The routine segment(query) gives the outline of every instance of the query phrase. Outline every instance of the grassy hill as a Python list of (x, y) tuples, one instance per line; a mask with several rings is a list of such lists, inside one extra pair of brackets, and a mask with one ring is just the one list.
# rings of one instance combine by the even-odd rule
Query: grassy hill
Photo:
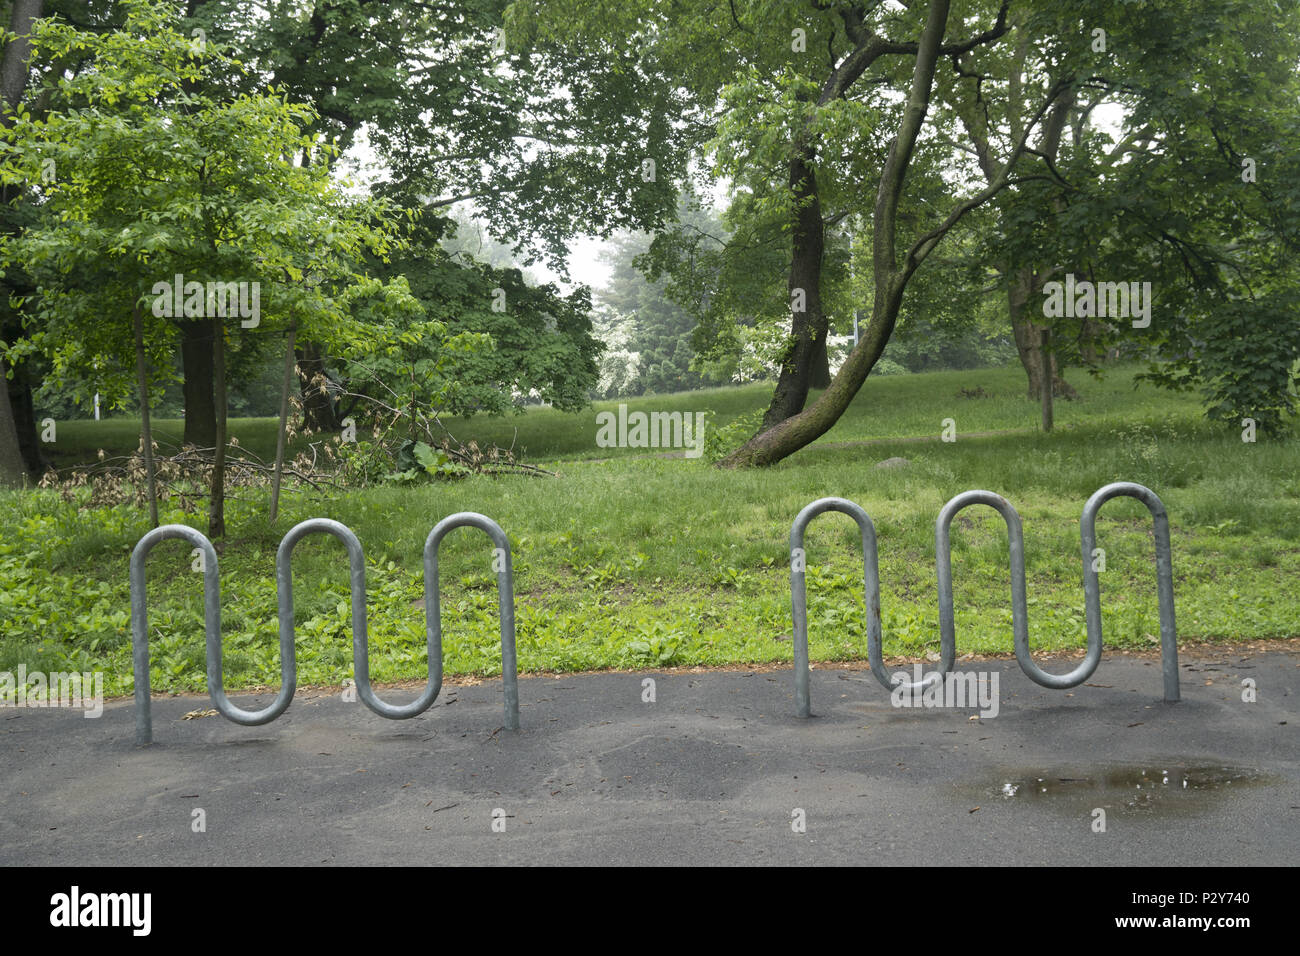
[[(1037, 429), (1039, 407), (1025, 397), (1025, 374), (1018, 367), (869, 378), (841, 420), (818, 443), (823, 444), (905, 437), (938, 437), (944, 418), (954, 418), (958, 433)], [(539, 462), (646, 455), (644, 450), (597, 447), (597, 414), (627, 404), (628, 411), (711, 412), (710, 427), (723, 427), (740, 417), (764, 411), (771, 397), (771, 383), (595, 402), (589, 410), (572, 414), (538, 406), (500, 417), (448, 418), (445, 425), (457, 438), (514, 447), (530, 461)], [(1201, 412), (1195, 396), (1163, 393), (1149, 387), (1134, 389), (1135, 367), (1111, 369), (1101, 382), (1076, 373), (1083, 401), (1057, 401), (1055, 415), (1058, 429), (1085, 423), (1179, 420), (1196, 420)], [(59, 467), (93, 461), (100, 447), (112, 454), (124, 454), (138, 446), (139, 420), (132, 416), (99, 421), (81, 420), (58, 422), (57, 441), (46, 449)], [(230, 431), (243, 447), (268, 460), (274, 456), (276, 419), (270, 418), (231, 419)], [(179, 446), (184, 424), (178, 419), (154, 419), (153, 426), (159, 444)], [(960, 391), (983, 392), (983, 397), (963, 398)], [(306, 447), (306, 441), (299, 438), (294, 449)]]

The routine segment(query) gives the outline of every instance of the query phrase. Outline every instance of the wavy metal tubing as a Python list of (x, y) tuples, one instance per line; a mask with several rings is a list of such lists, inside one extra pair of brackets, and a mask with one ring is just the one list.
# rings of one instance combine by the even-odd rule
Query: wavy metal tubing
[(224, 692), (220, 627), (220, 590), (217, 554), (204, 534), (185, 525), (166, 525), (146, 533), (134, 549), (130, 563), (137, 744), (152, 743), (150, 664), (148, 643), (145, 559), (155, 545), (169, 538), (181, 538), (192, 543), (203, 552), (207, 680), (209, 692), (217, 711), (235, 723), (252, 726), (268, 723), (284, 713), (293, 699), (297, 677), (292, 590), (291, 557), (297, 542), (310, 533), (327, 533), (344, 542), (349, 558), (355, 682), (361, 699), (372, 711), (387, 719), (406, 719), (424, 712), (436, 700), (442, 684), (441, 619), (438, 580), (438, 552), (442, 538), (455, 527), (470, 526), (484, 530), (504, 556), (498, 576), (505, 698), (505, 727), (516, 731), (519, 727), (512, 568), (509, 541), (500, 527), (486, 516), (464, 511), (441, 520), (428, 535), (424, 551), (426, 630), (430, 668), (428, 684), (419, 698), (405, 705), (388, 704), (375, 695), (369, 679), (364, 552), (353, 531), (337, 521), (321, 518), (305, 520), (286, 533), (277, 551), (276, 569), (282, 684), (276, 699), (263, 710), (246, 711), (231, 703)]
[[(987, 504), (1002, 515), (1008, 527), (1015, 656), (1022, 669), (1035, 683), (1055, 689), (1074, 688), (1092, 676), (1101, 660), (1102, 644), (1099, 580), (1091, 562), (1096, 542), (1095, 517), (1102, 504), (1116, 496), (1132, 496), (1143, 502), (1152, 514), (1154, 525), (1162, 654), (1164, 700), (1171, 703), (1179, 700), (1176, 626), (1173, 597), (1171, 548), (1167, 513), (1160, 499), (1147, 487), (1132, 482), (1117, 482), (1102, 487), (1087, 500), (1080, 520), (1088, 643), (1085, 659), (1078, 667), (1063, 676), (1046, 672), (1033, 661), (1028, 644), (1027, 613), (1023, 536), (1020, 518), (1008, 501), (995, 493), (975, 489), (955, 496), (942, 509), (936, 523), (936, 567), (940, 609), (941, 658), (938, 671), (922, 682), (899, 682), (912, 693), (945, 676), (955, 661), (955, 628), (952, 593), (950, 527), (954, 515), (972, 504)], [(898, 686), (885, 671), (882, 658), (877, 546), (873, 522), (861, 507), (842, 498), (824, 498), (807, 505), (796, 518), (791, 531), (792, 576), (796, 705), (799, 716), (810, 717), (809, 673), (806, 598), (803, 546), (804, 530), (813, 517), (832, 509), (851, 515), (862, 529), (869, 660), (873, 674), (885, 688), (892, 691)]]
[[(828, 511), (837, 511), (848, 515), (856, 521), (861, 531), (864, 560), (864, 583), (867, 617), (868, 655), (871, 669), (879, 682), (887, 688), (894, 688), (883, 662), (877, 542), (874, 524), (863, 508), (855, 503), (839, 497), (827, 497), (812, 502), (799, 512), (790, 531), (791, 579), (796, 704), (799, 716), (810, 717), (810, 688), (805, 567), (806, 553), (803, 547), (806, 528), (813, 518)], [(941, 673), (946, 673), (955, 662), (955, 642), (950, 634), (941, 644)], [(920, 682), (903, 682), (904, 687), (915, 692), (942, 678), (941, 674), (928, 677)]]

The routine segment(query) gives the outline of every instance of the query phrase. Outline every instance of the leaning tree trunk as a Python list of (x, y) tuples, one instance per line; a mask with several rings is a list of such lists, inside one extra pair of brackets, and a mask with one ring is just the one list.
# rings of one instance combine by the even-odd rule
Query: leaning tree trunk
[(723, 467), (765, 466), (781, 460), (829, 431), (843, 414), (883, 352), (895, 326), (901, 305), (903, 283), (878, 283), (872, 319), (858, 345), (852, 350), (827, 389), (810, 408), (761, 432), (719, 464)]
[[(820, 291), (824, 244), (824, 228), (814, 172), (803, 155), (790, 163), (790, 182), (797, 206), (792, 237), (792, 251), (788, 285), (792, 306), (791, 340), (783, 355), (777, 385), (760, 429), (766, 430), (802, 411), (810, 388), (829, 385), (826, 351), (827, 321), (822, 309)], [(815, 372), (820, 372), (820, 385), (815, 382)]]
[(214, 342), (211, 321), (181, 322), (181, 347), (183, 374), (184, 428), (183, 443), (201, 448), (213, 448), (216, 444), (216, 406), (214, 400)]

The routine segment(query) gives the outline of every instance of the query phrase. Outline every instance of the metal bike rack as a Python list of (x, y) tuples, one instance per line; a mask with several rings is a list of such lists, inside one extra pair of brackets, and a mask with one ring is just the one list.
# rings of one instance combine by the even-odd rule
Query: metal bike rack
[(1163, 503), (1150, 489), (1132, 482), (1116, 482), (1099, 489), (1086, 502), (1080, 520), (1087, 629), (1087, 653), (1080, 665), (1066, 674), (1048, 674), (1033, 661), (1029, 648), (1023, 534), (1019, 515), (1006, 499), (989, 491), (973, 490), (959, 494), (946, 503), (936, 521), (936, 569), (940, 616), (940, 660), (938, 670), (921, 682), (895, 681), (885, 671), (881, 650), (882, 634), (875, 525), (861, 507), (846, 499), (831, 497), (814, 501), (799, 512), (790, 533), (796, 712), (801, 718), (810, 716), (809, 671), (804, 539), (806, 527), (814, 517), (828, 511), (839, 511), (852, 516), (862, 530), (868, 654), (872, 674), (890, 692), (900, 686), (912, 693), (942, 679), (952, 668), (956, 657), (949, 526), (957, 513), (970, 505), (985, 504), (1000, 512), (1008, 527), (1010, 556), (1014, 650), (1018, 665), (1035, 683), (1058, 690), (1077, 686), (1091, 677), (1100, 662), (1102, 649), (1100, 588), (1091, 558), (1096, 542), (1095, 517), (1102, 504), (1114, 497), (1129, 496), (1142, 501), (1153, 515), (1161, 638), (1164, 700), (1171, 703), (1180, 700), (1169, 522)]
[[(883, 662), (877, 544), (874, 523), (860, 506), (843, 498), (827, 497), (813, 502), (800, 511), (790, 532), (792, 605), (794, 622), (793, 641), (797, 708), (800, 716), (809, 717), (810, 705), (806, 586), (806, 553), (803, 547), (806, 528), (813, 518), (828, 511), (836, 511), (847, 514), (856, 521), (862, 534), (867, 621), (868, 656), (872, 672), (885, 687), (892, 687)], [(951, 644), (944, 644), (944, 671), (951, 668), (955, 655)], [(907, 689), (922, 689), (935, 679), (928, 678), (920, 683), (906, 682)]]
[(145, 559), (155, 545), (169, 538), (185, 539), (201, 550), (204, 561), (204, 591), (207, 679), (210, 696), (219, 713), (237, 724), (253, 726), (271, 722), (286, 711), (293, 698), (297, 679), (291, 561), (294, 546), (309, 533), (329, 533), (344, 543), (349, 557), (355, 684), (360, 698), (374, 713), (389, 719), (408, 719), (426, 711), (438, 697), (442, 682), (442, 630), (438, 573), (438, 551), (444, 535), (458, 527), (478, 527), (486, 532), (502, 558), (497, 572), (502, 646), (505, 728), (519, 730), (513, 577), (509, 540), (501, 528), (488, 517), (466, 511), (444, 518), (433, 528), (426, 541), (423, 557), (429, 677), (425, 690), (416, 700), (404, 705), (389, 704), (374, 694), (369, 675), (364, 552), (353, 531), (337, 521), (321, 518), (305, 520), (286, 533), (277, 550), (276, 573), (282, 682), (277, 698), (267, 707), (256, 711), (242, 710), (228, 700), (223, 685), (218, 557), (207, 536), (185, 525), (167, 525), (151, 530), (140, 539), (130, 558), (130, 578), (137, 744), (152, 743), (151, 698)]

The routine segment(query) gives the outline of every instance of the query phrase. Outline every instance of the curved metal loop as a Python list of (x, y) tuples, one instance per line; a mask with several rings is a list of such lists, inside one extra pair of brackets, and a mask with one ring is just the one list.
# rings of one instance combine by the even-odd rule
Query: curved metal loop
[(940, 674), (928, 676), (921, 682), (899, 680), (893, 682), (885, 670), (882, 653), (882, 633), (877, 545), (874, 524), (865, 510), (850, 500), (828, 496), (810, 503), (797, 516), (790, 532), (791, 582), (796, 707), (799, 717), (810, 717), (810, 669), (809, 665), (806, 584), (806, 553), (803, 547), (806, 528), (813, 518), (828, 511), (837, 511), (848, 515), (856, 521), (862, 534), (865, 603), (866, 607), (868, 656), (873, 675), (888, 690), (892, 690), (901, 683), (908, 691), (923, 689), (942, 677), (951, 667), (955, 656), (955, 648), (944, 644)]
[(430, 674), (425, 690), (416, 700), (404, 705), (390, 704), (378, 698), (372, 688), (369, 675), (364, 552), (358, 539), (348, 527), (332, 519), (316, 518), (301, 522), (286, 533), (279, 546), (276, 561), (276, 572), (281, 638), (292, 646), (294, 638), (294, 617), (292, 593), (291, 559), (293, 548), (306, 534), (325, 533), (334, 536), (344, 544), (348, 554), (350, 570), (350, 601), (352, 621), (354, 670), (356, 688), (359, 697), (371, 711), (390, 719), (406, 719), (419, 715), (430, 707), (440, 691), (442, 677), (441, 648), (430, 633), (428, 650)]
[(137, 744), (152, 743), (150, 660), (148, 641), (147, 597), (145, 559), (154, 546), (166, 539), (179, 538), (189, 542), (202, 551), (204, 582), (205, 646), (209, 694), (218, 712), (235, 723), (252, 726), (271, 722), (287, 709), (296, 689), (296, 662), (291, 630), (287, 635), (281, 630), (280, 642), (282, 685), (276, 699), (266, 708), (256, 711), (243, 710), (229, 702), (223, 687), (222, 650), (220, 623), (220, 590), (217, 554), (210, 540), (202, 533), (186, 525), (168, 524), (151, 530), (140, 539), (132, 553), (130, 561), (130, 585)]
[(1172, 574), (1172, 555), (1168, 516), (1162, 502), (1154, 492), (1142, 485), (1131, 482), (1115, 482), (1102, 487), (1090, 497), (1084, 506), (1080, 521), (1089, 658), (1093, 656), (1094, 645), (1099, 658), (1102, 644), (1102, 626), (1098, 575), (1093, 563), (1093, 555), (1096, 545), (1095, 518), (1102, 504), (1114, 497), (1127, 496), (1136, 498), (1147, 507), (1153, 517), (1156, 557), (1164, 700), (1171, 703), (1180, 700), (1177, 652), (1177, 643)]
[(1076, 686), (1089, 678), (1097, 668), (1101, 652), (1100, 639), (1094, 642), (1090, 634), (1087, 653), (1083, 662), (1067, 674), (1057, 675), (1046, 672), (1032, 660), (1028, 642), (1026, 584), (1023, 536), (1020, 518), (1012, 505), (1004, 497), (988, 491), (972, 490), (955, 496), (943, 508), (936, 522), (936, 562), (941, 634), (946, 638), (952, 638), (955, 631), (951, 569), (950, 524), (957, 513), (970, 505), (985, 504), (997, 510), (1003, 517), (1008, 529), (1012, 601), (1014, 651), (1019, 667), (1036, 683), (1054, 689), (1064, 689)]
[(450, 531), (459, 527), (476, 527), (487, 533), (494, 546), (494, 568), (497, 574), (502, 654), (502, 669), (504, 700), (504, 727), (510, 730), (519, 730), (519, 720), (514, 594), (510, 543), (505, 533), (497, 523), (484, 515), (472, 512), (460, 512), (442, 519), (431, 531), (426, 541), (424, 556), (426, 622), (430, 651), (430, 662), (434, 660), (434, 648), (438, 647), (439, 677), (441, 681), (441, 640), (442, 628), (440, 603), (438, 554), (442, 539)]

